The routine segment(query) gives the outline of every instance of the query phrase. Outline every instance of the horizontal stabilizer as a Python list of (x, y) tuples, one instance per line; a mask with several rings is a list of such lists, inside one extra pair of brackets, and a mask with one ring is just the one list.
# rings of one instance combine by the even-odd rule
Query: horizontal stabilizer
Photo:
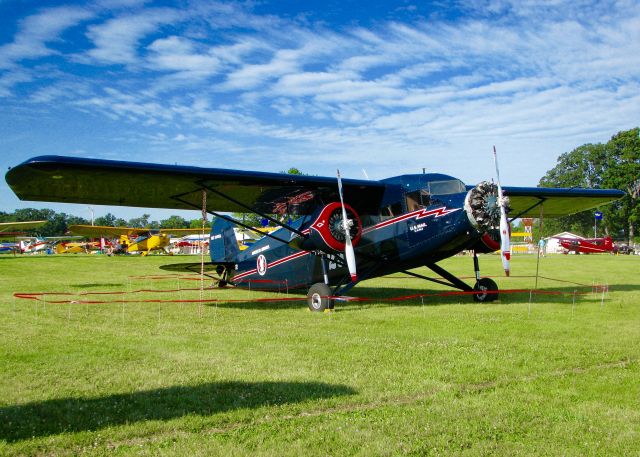
[[(167, 271), (176, 272), (181, 272), (200, 273), (202, 265), (200, 262), (191, 262), (189, 263), (183, 263), (169, 264), (160, 266), (160, 269)], [(204, 272), (215, 272), (218, 265), (222, 265), (220, 263), (204, 262)]]

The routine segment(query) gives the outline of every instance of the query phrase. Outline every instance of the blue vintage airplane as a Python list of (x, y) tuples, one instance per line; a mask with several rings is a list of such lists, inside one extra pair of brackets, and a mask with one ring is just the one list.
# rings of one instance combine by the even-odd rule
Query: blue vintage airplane
[[(470, 187), (454, 177), (435, 173), (405, 175), (374, 181), (321, 177), (51, 156), (42, 156), (31, 159), (7, 171), (6, 181), (20, 199), (72, 203), (203, 210), (216, 217), (210, 235), (211, 271), (216, 270), (218, 284), (257, 289), (308, 289), (308, 305), (313, 312), (332, 308), (336, 297), (343, 295), (360, 281), (396, 272), (400, 272), (470, 292), (476, 301), (496, 300), (498, 288), (493, 279), (480, 277), (477, 254), (501, 250), (505, 272), (509, 272), (508, 220), (524, 217), (539, 217), (542, 206), (545, 217), (557, 217), (600, 206), (622, 197), (624, 193), (618, 190), (505, 187), (486, 181)], [(239, 250), (234, 228), (239, 227), (259, 231), (229, 216), (229, 212), (254, 213), (278, 226), (279, 230), (262, 232), (263, 237), (246, 250)], [(472, 250), (476, 281), (472, 287), (441, 267), (438, 262), (464, 250)], [(408, 270), (425, 265), (437, 274), (439, 278), (426, 277)], [(197, 271), (201, 264), (189, 264)]]

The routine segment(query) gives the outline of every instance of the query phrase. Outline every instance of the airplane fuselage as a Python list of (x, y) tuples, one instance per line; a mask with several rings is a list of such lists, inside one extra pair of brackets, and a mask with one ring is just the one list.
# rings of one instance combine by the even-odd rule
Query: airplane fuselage
[[(380, 211), (376, 214), (360, 214), (363, 224), (362, 236), (355, 249), (359, 279), (367, 279), (417, 267), (444, 259), (474, 245), (481, 235), (472, 225), (464, 209), (464, 203), (467, 192), (466, 186), (460, 181), (445, 175), (409, 175), (385, 180), (388, 184)], [(344, 253), (338, 252), (322, 256), (317, 252), (293, 248), (291, 243), (285, 243), (269, 237), (264, 237), (245, 250), (238, 253), (232, 282), (237, 286), (255, 289), (281, 290), (303, 288), (319, 282), (334, 284), (343, 280), (348, 273), (344, 260)], [(313, 216), (305, 216), (293, 221), (291, 226), (305, 234), (314, 223)], [(285, 228), (281, 228), (271, 234), (282, 239), (294, 241), (299, 236)], [(441, 193), (434, 193), (438, 188)]]

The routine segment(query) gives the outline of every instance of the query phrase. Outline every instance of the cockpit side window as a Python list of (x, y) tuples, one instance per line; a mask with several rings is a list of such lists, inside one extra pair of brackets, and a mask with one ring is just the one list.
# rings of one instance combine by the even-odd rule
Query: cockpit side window
[(429, 192), (425, 189), (422, 189), (405, 194), (407, 209), (409, 212), (425, 208), (430, 204), (430, 197)]
[(402, 206), (400, 202), (396, 202), (385, 206), (380, 208), (379, 212), (380, 220), (383, 221), (402, 214)]

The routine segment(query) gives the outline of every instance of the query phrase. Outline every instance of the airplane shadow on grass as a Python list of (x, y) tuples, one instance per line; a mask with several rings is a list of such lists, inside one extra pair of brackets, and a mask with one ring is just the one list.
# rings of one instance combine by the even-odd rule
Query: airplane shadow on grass
[(151, 420), (168, 420), (188, 415), (198, 415), (205, 416), (232, 410), (293, 403), (339, 396), (354, 395), (357, 391), (347, 386), (313, 382), (217, 382), (191, 386), (177, 386), (130, 393), (117, 394), (95, 398), (62, 398), (33, 402), (20, 405), (0, 407), (0, 439), (12, 442), (56, 434), (98, 430), (106, 427)]
[[(365, 308), (371, 306), (432, 306), (457, 304), (464, 305), (475, 305), (471, 294), (462, 294), (454, 289), (442, 290), (407, 288), (381, 288), (361, 286), (353, 290), (348, 296), (358, 298), (363, 301), (337, 301), (335, 305), (336, 309), (352, 309)], [(529, 290), (533, 288), (533, 284), (529, 286), (519, 285), (512, 288), (523, 290), (516, 292), (500, 292), (499, 300), (491, 303), (507, 305), (532, 302), (537, 303), (572, 303), (574, 289), (576, 293), (576, 303), (601, 302), (601, 292), (593, 293), (591, 286), (576, 286), (568, 284), (557, 287), (538, 286), (539, 293), (533, 293), (530, 298)], [(290, 294), (254, 291), (254, 297), (245, 301), (233, 301), (225, 302), (224, 297), (216, 302), (207, 303), (208, 306), (226, 308), (273, 310), (284, 309), (307, 308), (306, 297), (300, 290)], [(608, 284), (609, 292), (625, 292), (640, 291), (640, 284)], [(300, 300), (288, 300), (298, 296)], [(279, 298), (287, 299), (279, 302)]]

